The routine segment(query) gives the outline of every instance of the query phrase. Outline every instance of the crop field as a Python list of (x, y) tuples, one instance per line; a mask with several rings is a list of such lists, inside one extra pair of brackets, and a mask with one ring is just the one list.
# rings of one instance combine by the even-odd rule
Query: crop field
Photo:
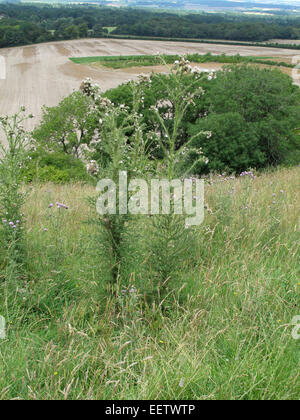
[[(71, 61), (77, 64), (98, 64), (102, 66), (114, 69), (118, 69), (136, 67), (143, 67), (159, 65), (163, 62), (167, 64), (173, 64), (175, 60), (180, 60), (180, 55), (168, 55), (164, 54), (159, 56), (155, 55), (148, 55), (116, 56), (104, 56), (71, 58)], [(205, 63), (236, 64), (245, 63), (262, 64), (268, 66), (276, 66), (290, 68), (294, 68), (293, 64), (283, 61), (277, 61), (271, 57), (261, 57), (249, 56), (243, 57), (238, 54), (233, 56), (205, 54), (206, 55), (196, 54), (187, 54), (186, 57), (191, 63)]]
[(234, 55), (239, 54), (244, 57), (255, 57), (264, 60), (269, 56), (274, 60), (282, 61), (289, 64), (296, 51), (285, 49), (211, 44), (199, 43), (135, 40), (97, 39), (78, 40), (39, 44), (30, 46), (1, 49), (1, 55), (6, 59), (6, 80), (0, 80), (0, 94), (3, 99), (0, 104), (0, 115), (13, 114), (23, 105), (26, 107), (27, 111), (35, 116), (28, 126), (30, 128), (37, 124), (41, 116), (41, 109), (43, 105), (54, 106), (63, 98), (79, 87), (80, 83), (84, 78), (89, 77), (99, 84), (103, 91), (116, 86), (129, 79), (135, 79), (142, 70), (139, 66), (128, 68), (111, 69), (104, 66), (99, 67), (93, 64), (77, 65), (68, 58), (75, 58), (113, 56), (137, 56), (154, 55), (158, 53), (171, 55), (184, 54), (205, 54), (210, 53), (216, 55)]

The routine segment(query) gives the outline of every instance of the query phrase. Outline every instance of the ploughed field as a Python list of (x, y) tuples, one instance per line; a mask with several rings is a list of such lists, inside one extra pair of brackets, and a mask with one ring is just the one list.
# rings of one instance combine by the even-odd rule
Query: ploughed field
[[(140, 40), (92, 39), (66, 41), (3, 49), (0, 52), (5, 58), (6, 64), (6, 80), (0, 80), (0, 115), (12, 114), (24, 105), (28, 113), (32, 113), (36, 117), (27, 123), (27, 128), (30, 129), (37, 124), (41, 116), (42, 105), (55, 106), (65, 96), (78, 89), (80, 83), (84, 78), (89, 77), (99, 84), (102, 90), (114, 87), (127, 80), (136, 78), (140, 73), (153, 70), (149, 67), (144, 69), (140, 67), (135, 67), (119, 69), (115, 69), (89, 64), (83, 65), (72, 62), (68, 58), (77, 57), (106, 56), (161, 54), (205, 53), (234, 55), (239, 54), (243, 56), (272, 57), (281, 61), (291, 62), (292, 57), (296, 55), (297, 51), (286, 49), (209, 44), (199, 43)], [(208, 68), (220, 68), (213, 63), (206, 63), (203, 67)], [(161, 72), (160, 67), (153, 69)]]

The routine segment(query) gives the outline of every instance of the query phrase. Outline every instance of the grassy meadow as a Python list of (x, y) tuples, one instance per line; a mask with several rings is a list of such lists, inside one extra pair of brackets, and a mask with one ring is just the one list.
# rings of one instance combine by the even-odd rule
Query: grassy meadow
[[(25, 203), (27, 257), (25, 271), (16, 280), (5, 266), (1, 268), (0, 289), (0, 313), (7, 319), (7, 338), (0, 341), (0, 399), (233, 399), (237, 400), (300, 399), (300, 341), (292, 338), (291, 318), (300, 314), (299, 301), (300, 286), (299, 233), (300, 167), (280, 169), (255, 177), (246, 176), (235, 178), (213, 177), (206, 180), (206, 220), (196, 231), (196, 241), (191, 242), (189, 253), (172, 279), (168, 294), (149, 303), (144, 294), (152, 286), (147, 282), (155, 273), (145, 273), (149, 256), (144, 250), (151, 239), (151, 218), (142, 216), (135, 222), (135, 235), (128, 235), (126, 266), (122, 268), (129, 282), (114, 285), (113, 294), (107, 278), (108, 262), (103, 256), (103, 246), (93, 223), (97, 213), (87, 200), (97, 194), (94, 187), (82, 184), (32, 184)], [(69, 208), (49, 208), (49, 203), (64, 202)]]

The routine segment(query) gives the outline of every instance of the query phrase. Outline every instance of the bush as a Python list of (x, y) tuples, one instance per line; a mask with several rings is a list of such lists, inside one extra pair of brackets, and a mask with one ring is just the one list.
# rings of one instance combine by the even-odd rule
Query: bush
[(46, 182), (63, 183), (73, 181), (90, 181), (91, 177), (87, 174), (86, 169), (82, 161), (62, 152), (56, 152), (50, 153), (38, 150), (30, 154), (31, 159), (23, 171), (23, 175), (27, 183), (36, 180)]
[(212, 80), (207, 92), (207, 105), (210, 111), (205, 119), (199, 119), (195, 124), (190, 126), (189, 134), (193, 135), (202, 130), (210, 130), (213, 134), (209, 140), (199, 136), (197, 142), (203, 149), (210, 161), (209, 169), (236, 171), (244, 171), (251, 167), (260, 168), (282, 164), (289, 158), (292, 150), (293, 155), (299, 147), (299, 143), (293, 131), (300, 119), (300, 92), (298, 87), (293, 85), (291, 78), (277, 70), (261, 69), (257, 67), (245, 65), (241, 66), (232, 66), (218, 73), (216, 78)]
[[(180, 160), (180, 167), (179, 176), (192, 166), (194, 174), (200, 174), (212, 171), (222, 171), (238, 173), (253, 168), (262, 168), (286, 163), (297, 164), (299, 159), (300, 147), (299, 136), (294, 131), (300, 119), (300, 92), (298, 87), (293, 85), (291, 78), (278, 70), (263, 69), (250, 65), (238, 65), (225, 68), (225, 71), (219, 71), (216, 78), (200, 78), (191, 91), (187, 90), (184, 95), (191, 95), (192, 99), (191, 105), (187, 108), (184, 120), (181, 121), (175, 146), (177, 150), (184, 144), (188, 144), (186, 153)], [(169, 112), (168, 105), (170, 101), (169, 91), (178, 90), (173, 84), (171, 75), (154, 74), (151, 78), (151, 84), (145, 84), (139, 111), (143, 116), (143, 121), (145, 125), (145, 134), (150, 138), (149, 151), (153, 159), (161, 159), (163, 155), (160, 144), (151, 133), (157, 133), (159, 129), (156, 122), (153, 118), (151, 107), (156, 106), (160, 103), (166, 106), (160, 106), (160, 113), (167, 128), (172, 127), (172, 119), (164, 118), (164, 114)], [(124, 104), (130, 107), (132, 100), (129, 85), (125, 84), (106, 92), (107, 97), (116, 104)], [(194, 162), (200, 157), (196, 152), (202, 150), (203, 154), (210, 160), (208, 165), (199, 162), (194, 166)], [(191, 143), (191, 138), (201, 131), (213, 132), (211, 136), (199, 135)], [(205, 90), (205, 95), (194, 95), (195, 89), (201, 87)], [(180, 81), (186, 86), (188, 82), (188, 75)]]
[[(204, 133), (212, 129), (211, 136), (204, 134), (196, 137), (193, 143), (194, 148), (199, 150), (201, 146), (204, 155), (208, 157), (209, 161), (208, 165), (198, 163), (194, 169), (196, 173), (211, 172), (232, 172), (239, 173), (247, 168), (251, 168), (263, 165), (266, 160), (266, 156), (259, 146), (259, 137), (251, 124), (245, 124), (242, 116), (238, 112), (217, 115), (219, 114), (211, 114), (206, 118), (201, 120), (190, 128), (190, 134), (194, 135), (203, 130)], [(188, 156), (185, 161), (194, 161), (198, 157), (195, 152), (191, 152)]]
[(33, 136), (39, 145), (50, 152), (55, 151), (61, 151), (76, 157), (80, 157), (80, 150), (83, 145), (89, 144), (93, 135), (93, 127), (98, 123), (95, 119), (95, 115), (90, 98), (86, 97), (82, 92), (78, 91), (66, 97), (55, 107), (43, 107), (43, 116), (40, 125), (33, 131)]

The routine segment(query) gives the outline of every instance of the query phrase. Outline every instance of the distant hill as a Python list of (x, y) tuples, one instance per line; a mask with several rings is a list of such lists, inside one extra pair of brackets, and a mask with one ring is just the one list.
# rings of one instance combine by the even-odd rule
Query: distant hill
[[(216, 11), (236, 11), (262, 14), (283, 11), (291, 12), (293, 11), (300, 10), (300, 0), (268, 0), (258, 1), (254, 0), (250, 1), (211, 0), (77, 0), (36, 0), (38, 2), (53, 3), (67, 3), (72, 4), (76, 3), (99, 4), (117, 7), (141, 7), (165, 9), (198, 10), (209, 11), (213, 12)], [(20, 2), (20, 0), (9, 0), (5, 2)], [(35, 0), (27, 0), (32, 4)], [(22, 3), (28, 1), (23, 0)]]
[(241, 1), (219, 0), (111, 0), (110, 3), (125, 3), (129, 5), (137, 4), (139, 5), (163, 7), (169, 7), (171, 8), (178, 7), (186, 9), (191, 8), (197, 8), (207, 10), (218, 10), (222, 9), (226, 10), (231, 9), (237, 10), (250, 9), (293, 9), (296, 7), (300, 7), (300, 1), (287, 1), (283, 0), (279, 1), (254, 1)]
[(115, 5), (125, 3), (130, 6), (134, 5), (148, 7), (169, 8), (173, 8), (189, 10), (194, 9), (194, 10), (217, 11), (254, 11), (268, 12), (282, 10), (288, 11), (300, 7), (300, 1), (291, 1), (291, 2), (283, 0), (279, 1), (241, 1), (219, 0), (112, 0), (108, 0), (104, 3), (110, 3)]

